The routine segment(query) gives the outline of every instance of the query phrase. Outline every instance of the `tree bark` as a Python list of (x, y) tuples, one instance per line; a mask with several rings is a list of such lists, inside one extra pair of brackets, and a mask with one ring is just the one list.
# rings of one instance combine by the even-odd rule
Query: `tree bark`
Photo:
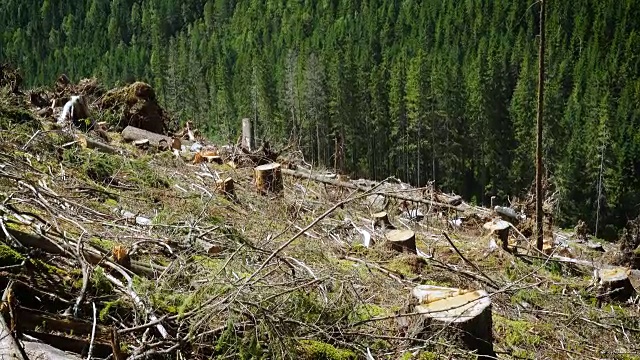
[(389, 220), (388, 215), (387, 213), (383, 211), (384, 212), (379, 212), (372, 215), (374, 222), (374, 228), (379, 227), (383, 229), (383, 230), (388, 229), (392, 230), (396, 228), (391, 224)]
[[(491, 301), (487, 293), (483, 290), (472, 291), (428, 285), (419, 285), (413, 289), (412, 294), (420, 303), (414, 309), (423, 314), (427, 321), (427, 325), (437, 324), (439, 323), (446, 327), (443, 334), (471, 351), (477, 351), (478, 359), (494, 359), (496, 355), (493, 349)], [(425, 326), (424, 333), (428, 330)]]
[(150, 144), (157, 148), (163, 139), (169, 147), (173, 144), (173, 139), (170, 137), (158, 134), (145, 130), (131, 126), (128, 126), (121, 132), (124, 141), (134, 141), (148, 139)]
[[(23, 357), (22, 352), (14, 338), (10, 328), (5, 321), (3, 315), (4, 310), (0, 312), (0, 359), (28, 360)], [(11, 282), (3, 294), (2, 298), (2, 302), (0, 306), (0, 310), (7, 304), (6, 306), (12, 306), (11, 303), (10, 295), (12, 291)]]
[(250, 151), (254, 151), (255, 147), (253, 132), (253, 129), (251, 119), (247, 118), (242, 118), (242, 137), (241, 146), (246, 148)]
[(279, 192), (283, 190), (282, 174), (280, 164), (276, 163), (272, 163), (268, 164), (262, 165), (254, 168), (255, 185), (260, 193), (275, 192), (275, 193)]
[(393, 230), (386, 234), (386, 238), (390, 241), (391, 247), (394, 250), (399, 252), (416, 254), (415, 232), (408, 230)]
[(599, 281), (598, 298), (600, 299), (605, 298), (611, 300), (615, 300), (623, 302), (627, 301), (631, 296), (635, 295), (636, 292), (628, 276), (628, 272), (626, 268), (615, 268), (611, 269), (601, 269), (597, 270), (597, 280)]

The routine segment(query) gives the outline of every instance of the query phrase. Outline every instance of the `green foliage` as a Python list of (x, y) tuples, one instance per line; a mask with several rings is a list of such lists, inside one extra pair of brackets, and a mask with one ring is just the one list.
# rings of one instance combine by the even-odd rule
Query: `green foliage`
[(339, 349), (330, 344), (313, 340), (304, 340), (300, 342), (300, 355), (302, 360), (354, 360), (357, 358), (355, 353), (349, 350)]

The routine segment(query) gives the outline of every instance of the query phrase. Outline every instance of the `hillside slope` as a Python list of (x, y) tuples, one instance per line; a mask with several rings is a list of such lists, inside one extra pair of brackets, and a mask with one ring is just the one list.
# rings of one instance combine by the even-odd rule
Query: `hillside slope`
[[(282, 193), (262, 195), (255, 190), (252, 167), (204, 162), (194, 165), (189, 149), (177, 153), (137, 147), (121, 140), (120, 132), (109, 131), (110, 145), (120, 153), (104, 153), (86, 147), (88, 135), (70, 125), (54, 126), (51, 115), (40, 116), (32, 95), (49, 89), (14, 93), (6, 86), (0, 94), (0, 289), (6, 289), (1, 310), (9, 333), (30, 353), (55, 353), (47, 344), (68, 352), (67, 358), (86, 358), (89, 350), (94, 358), (131, 359), (207, 358), (396, 359), (476, 358), (449, 334), (451, 327), (418, 315), (411, 292), (418, 284), (487, 291), (491, 302), (493, 349), (499, 359), (638, 359), (640, 337), (640, 312), (637, 294), (625, 301), (618, 300), (615, 288), (602, 289), (593, 276), (595, 268), (610, 268), (618, 249), (603, 243), (604, 253), (593, 249), (570, 232), (548, 231), (545, 253), (538, 253), (518, 231), (526, 231), (527, 220), (511, 231), (507, 252), (482, 226), (496, 216), (491, 210), (470, 205), (428, 188), (415, 189), (390, 178), (385, 183), (340, 179), (364, 191), (327, 184), (336, 179), (322, 171), (307, 168), (298, 153), (290, 150), (279, 159), (298, 166), (298, 171), (324, 181), (284, 175)], [(415, 231), (417, 254), (398, 253), (389, 247), (384, 231), (372, 224), (372, 213), (385, 209), (394, 227)], [(233, 178), (235, 198), (216, 192), (215, 178)], [(88, 102), (95, 118), (112, 119), (113, 114)], [(423, 218), (411, 219), (402, 213), (424, 213)], [(632, 283), (638, 286), (636, 272), (628, 271)], [(416, 199), (409, 202), (396, 200), (397, 195)], [(363, 241), (367, 234), (374, 242), (367, 247)]]
[[(303, 1), (225, 0), (78, 0), (64, 4), (48, 0), (5, 0), (0, 8), (0, 62), (9, 61), (24, 69), (28, 86), (48, 85), (63, 71), (75, 80), (96, 76), (111, 87), (124, 81), (143, 80), (155, 87), (163, 105), (183, 120), (193, 120), (201, 130), (220, 141), (237, 138), (236, 119), (250, 116), (259, 137), (279, 141), (299, 141), (307, 159), (316, 164), (332, 165), (337, 142), (344, 141), (342, 165), (350, 174), (380, 180), (391, 174), (419, 187), (430, 181), (479, 204), (488, 204), (493, 195), (503, 201), (526, 193), (534, 178), (535, 130), (540, 2), (500, 0), (307, 0)], [(545, 172), (559, 201), (556, 218), (568, 227), (583, 219), (597, 237), (615, 238), (627, 220), (640, 214), (640, 143), (635, 133), (640, 123), (640, 56), (640, 2), (632, 0), (547, 1), (547, 35), (544, 131)]]

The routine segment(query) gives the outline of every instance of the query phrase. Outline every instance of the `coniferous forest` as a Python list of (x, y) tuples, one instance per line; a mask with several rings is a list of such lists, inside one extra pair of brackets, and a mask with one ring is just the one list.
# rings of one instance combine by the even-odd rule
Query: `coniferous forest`
[[(392, 174), (417, 186), (433, 181), (440, 188), (486, 205), (493, 195), (502, 203), (527, 193), (533, 184), (538, 64), (538, 7), (534, 1), (480, 0), (208, 0), (177, 1), (173, 0), (3, 0), (0, 6), (0, 62), (10, 62), (20, 67), (29, 86), (51, 85), (62, 72), (75, 81), (92, 76), (109, 85), (140, 80), (153, 84), (162, 104), (182, 121), (191, 120), (210, 137), (221, 142), (236, 141), (242, 117), (253, 118), (257, 138), (280, 144), (299, 142), (307, 160), (321, 166), (333, 167), (336, 141), (344, 144), (343, 171), (355, 176), (383, 179)], [(633, 0), (547, 1), (544, 160), (548, 194), (556, 197), (559, 226), (573, 226), (582, 218), (594, 231), (597, 217), (600, 237), (613, 237), (621, 226), (640, 213), (640, 2)]]

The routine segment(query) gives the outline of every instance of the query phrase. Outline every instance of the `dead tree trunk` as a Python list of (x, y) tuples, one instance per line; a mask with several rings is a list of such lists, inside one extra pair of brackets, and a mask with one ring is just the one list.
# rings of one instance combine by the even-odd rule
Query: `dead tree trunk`
[(167, 145), (172, 146), (174, 143), (173, 139), (170, 137), (158, 134), (145, 130), (131, 126), (127, 126), (122, 132), (123, 140), (128, 141), (135, 141), (147, 139), (149, 140), (149, 144), (155, 147), (159, 146), (161, 142), (165, 141)]
[(242, 137), (241, 146), (249, 150), (249, 151), (253, 151), (255, 147), (253, 132), (252, 124), (250, 118), (243, 118), (242, 121)]
[[(366, 192), (370, 190), (370, 189), (357, 185), (351, 182), (345, 182), (331, 179), (321, 175), (308, 173), (287, 169), (282, 169), (283, 174), (301, 178), (305, 178), (327, 184)], [(422, 204), (431, 205), (439, 209), (445, 209), (460, 210), (455, 206), (425, 199), (413, 197), (396, 192), (397, 193), (387, 192), (374, 192), (371, 194), (379, 194), (383, 196), (411, 202), (422, 203)]]
[(262, 165), (254, 168), (255, 185), (260, 193), (264, 194), (268, 192), (272, 192), (276, 193), (283, 190), (283, 186), (281, 169), (280, 164), (276, 163), (272, 163), (268, 164)]
[[(8, 325), (6, 323), (3, 316), (2, 311), (0, 311), (0, 359), (5, 359), (25, 360), (17, 342), (15, 340)], [(12, 301), (10, 298), (12, 293), (11, 283), (6, 289), (2, 297), (2, 305), (8, 304), (6, 308), (10, 308)], [(3, 310), (1, 306), (0, 310)]]
[[(487, 293), (483, 290), (472, 291), (428, 285), (419, 285), (413, 289), (412, 293), (419, 303), (415, 308), (416, 311), (423, 314), (427, 321), (427, 326), (440, 323), (444, 326), (443, 335), (472, 351), (476, 351), (479, 359), (494, 359), (496, 355), (493, 349), (491, 301)], [(427, 331), (426, 327), (423, 331)]]

